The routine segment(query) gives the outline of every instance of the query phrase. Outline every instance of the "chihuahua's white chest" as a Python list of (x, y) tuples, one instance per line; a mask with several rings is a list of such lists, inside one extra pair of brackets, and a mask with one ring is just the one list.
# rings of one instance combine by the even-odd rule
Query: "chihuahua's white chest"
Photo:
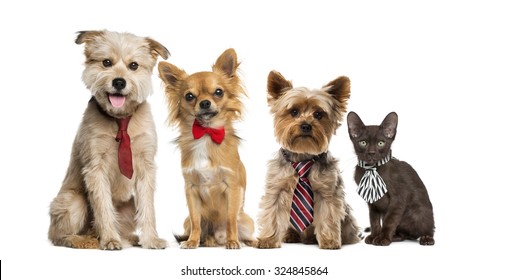
[(213, 181), (215, 176), (216, 170), (211, 167), (211, 160), (210, 162), (208, 147), (207, 149), (209, 139), (203, 138), (196, 140), (194, 145), (192, 149), (192, 165), (188, 168), (187, 168), (186, 172), (191, 173), (198, 173), (200, 178), (201, 183), (204, 183)]

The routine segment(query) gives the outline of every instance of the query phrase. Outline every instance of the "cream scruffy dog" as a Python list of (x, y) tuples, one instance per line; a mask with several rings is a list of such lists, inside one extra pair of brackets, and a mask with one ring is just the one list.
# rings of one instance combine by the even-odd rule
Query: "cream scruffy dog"
[(167, 60), (169, 54), (168, 50), (155, 40), (126, 33), (103, 31), (80, 31), (75, 43), (85, 45), (84, 53), (86, 58), (82, 79), (92, 94), (73, 144), (69, 166), (60, 191), (50, 206), (50, 224), (48, 236), (53, 245), (77, 248), (97, 248), (109, 250), (117, 250), (130, 245), (159, 249), (166, 247), (166, 241), (159, 238), (156, 229), (154, 206), (154, 197), (156, 169), (154, 159), (157, 148), (157, 138), (154, 122), (146, 98), (152, 91), (151, 78), (153, 69), (159, 55)]

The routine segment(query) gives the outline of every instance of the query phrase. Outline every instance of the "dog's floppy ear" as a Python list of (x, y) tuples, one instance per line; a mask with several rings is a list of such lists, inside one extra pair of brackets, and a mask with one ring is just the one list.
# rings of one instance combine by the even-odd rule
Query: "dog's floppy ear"
[(151, 52), (152, 55), (155, 59), (159, 54), (163, 59), (167, 59), (171, 53), (167, 50), (168, 49), (158, 42), (150, 38), (146, 38), (147, 43), (148, 42)]
[(268, 104), (272, 105), (273, 102), (282, 96), (284, 92), (293, 88), (293, 87), (292, 83), (284, 78), (278, 71), (273, 70), (269, 73), (267, 82)]
[(388, 138), (393, 139), (395, 138), (398, 121), (398, 117), (396, 113), (394, 112), (390, 112), (385, 118), (380, 126), (383, 134), (384, 134), (384, 136)]
[(349, 135), (351, 139), (355, 139), (361, 135), (361, 131), (365, 129), (365, 125), (364, 124), (360, 118), (355, 112), (351, 111), (348, 115), (347, 117), (348, 129)]
[(211, 69), (215, 72), (220, 71), (218, 72), (222, 72), (229, 77), (231, 77), (235, 76), (237, 68), (239, 67), (239, 63), (237, 61), (237, 55), (234, 49), (232, 48), (231, 48), (224, 51), (217, 60)]
[(102, 31), (79, 31), (78, 34), (77, 38), (75, 39), (75, 43), (77, 44), (88, 43), (96, 38), (96, 37), (101, 36), (105, 33)]
[(350, 80), (348, 77), (344, 76), (340, 76), (327, 84), (323, 87), (323, 91), (324, 90), (334, 97), (339, 103), (340, 109), (343, 113), (346, 111), (347, 102), (350, 97)]

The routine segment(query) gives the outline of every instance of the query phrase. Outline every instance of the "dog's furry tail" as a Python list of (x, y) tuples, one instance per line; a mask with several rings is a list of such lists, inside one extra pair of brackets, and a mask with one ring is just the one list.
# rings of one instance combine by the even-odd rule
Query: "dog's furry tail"
[(173, 234), (173, 235), (178, 243), (182, 243), (180, 242), (188, 240), (189, 236), (190, 235), (181, 235)]

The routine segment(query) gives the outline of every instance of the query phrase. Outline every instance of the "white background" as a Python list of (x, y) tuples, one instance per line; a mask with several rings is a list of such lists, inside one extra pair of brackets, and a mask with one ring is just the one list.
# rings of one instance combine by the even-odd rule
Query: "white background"
[[(505, 250), (505, 169), (506, 149), (504, 128), (506, 117), (503, 103), (507, 89), (506, 9), (500, 1), (361, 1), (272, 1), (268, 4), (254, 1), (123, 1), (4, 1), (0, 4), (1, 56), (0, 163), (0, 205), (1, 209), (0, 252), (2, 279), (185, 279), (223, 279), (232, 277), (182, 277), (179, 270), (186, 267), (271, 268), (271, 276), (243, 278), (248, 279), (273, 279), (274, 266), (327, 266), (329, 273), (321, 279), (371, 278), (388, 279), (426, 279), (434, 277), (505, 279), (503, 254)], [(182, 232), (187, 209), (183, 191), (179, 151), (172, 142), (178, 131), (166, 125), (167, 110), (158, 73), (153, 71), (154, 94), (149, 98), (157, 125), (159, 140), (156, 209), (159, 235), (170, 242), (170, 247), (159, 251), (131, 248), (117, 252), (82, 250), (54, 247), (47, 241), (48, 207), (59, 189), (68, 164), (72, 142), (90, 95), (81, 81), (84, 59), (82, 46), (73, 44), (77, 31), (95, 29), (125, 31), (154, 38), (167, 47), (173, 55), (167, 60), (189, 72), (207, 70), (226, 48), (236, 48), (248, 94), (244, 121), (237, 124), (238, 133), (243, 139), (240, 152), (248, 174), (245, 211), (257, 219), (259, 201), (264, 189), (265, 163), (279, 147), (273, 137), (272, 122), (266, 103), (266, 77), (275, 68), (296, 85), (318, 88), (340, 75), (350, 76), (352, 87), (349, 109), (357, 112), (366, 124), (379, 124), (388, 112), (397, 111), (400, 121), (392, 155), (413, 164), (427, 186), (434, 208), (436, 223), (435, 246), (425, 247), (409, 241), (381, 248), (361, 243), (334, 251), (325, 251), (309, 245), (287, 245), (275, 250), (204, 248), (181, 251), (171, 235)], [(344, 123), (330, 145), (330, 152), (341, 160), (340, 165), (346, 184), (347, 197), (361, 226), (368, 226), (367, 206), (356, 194), (352, 174), (356, 159)]]

